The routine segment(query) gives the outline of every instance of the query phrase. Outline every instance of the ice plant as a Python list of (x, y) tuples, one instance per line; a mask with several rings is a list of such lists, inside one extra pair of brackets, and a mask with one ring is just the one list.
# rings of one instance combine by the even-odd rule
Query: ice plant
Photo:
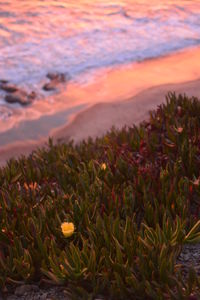
[(70, 237), (74, 232), (74, 224), (70, 222), (65, 222), (61, 224), (61, 226), (62, 232), (65, 237)]
[[(192, 257), (192, 266), (189, 265), (187, 259), (189, 252), (196, 253), (196, 247), (191, 244), (200, 242), (200, 212), (198, 202), (200, 187), (200, 133), (200, 101), (195, 98), (189, 101), (184, 95), (176, 98), (172, 94), (169, 98), (167, 105), (162, 104), (158, 110), (151, 113), (149, 121), (137, 127), (125, 128), (119, 131), (114, 129), (104, 137), (86, 141), (74, 147), (72, 142), (55, 144), (49, 139), (49, 148), (38, 149), (28, 158), (23, 157), (17, 161), (13, 159), (8, 162), (6, 167), (0, 168), (0, 289), (9, 291), (10, 283), (14, 287), (20, 282), (42, 282), (48, 280), (49, 284), (63, 285), (68, 284), (70, 297), (76, 299), (97, 298), (100, 294), (102, 298), (125, 299), (189, 299), (195, 295), (200, 296), (198, 275), (195, 267), (198, 263), (198, 255)], [(181, 117), (177, 112), (178, 106), (182, 107)], [(183, 247), (187, 243), (186, 254)]]

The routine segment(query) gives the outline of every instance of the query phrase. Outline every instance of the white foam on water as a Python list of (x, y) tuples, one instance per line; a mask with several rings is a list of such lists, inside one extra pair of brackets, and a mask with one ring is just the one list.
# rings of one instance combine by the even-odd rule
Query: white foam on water
[(34, 1), (27, 0), (21, 1), (10, 1), (0, 2), (0, 78), (8, 79), (16, 83), (26, 85), (37, 85), (45, 76), (48, 71), (55, 71), (70, 73), (73, 78), (82, 73), (99, 68), (156, 57), (191, 46), (200, 44), (200, 1), (173, 1), (167, 0), (160, 2), (160, 0), (148, 1), (131, 1), (127, 0), (109, 1), (105, 0), (99, 1), (55, 1), (47, 2), (38, 0)]
[[(42, 91), (42, 86), (47, 79), (46, 74), (51, 71), (69, 74), (73, 80), (85, 84), (92, 79), (101, 68), (116, 66), (162, 56), (183, 49), (200, 44), (200, 1), (194, 0), (162, 0), (133, 0), (98, 0), (94, 1), (90, 0), (69, 1), (55, 0), (50, 1), (34, 0), (28, 0), (18, 1), (9, 0), (0, 2), (0, 79), (6, 79), (29, 91), (33, 90), (42, 96), (49, 94)], [(10, 110), (12, 106), (17, 108), (21, 105), (6, 104), (4, 100), (5, 93), (0, 90), (0, 107), (5, 104)]]

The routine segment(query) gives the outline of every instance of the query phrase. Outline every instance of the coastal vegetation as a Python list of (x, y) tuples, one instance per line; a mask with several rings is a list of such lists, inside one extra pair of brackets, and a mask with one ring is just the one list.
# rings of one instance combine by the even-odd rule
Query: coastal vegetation
[(184, 259), (181, 264), (178, 259), (185, 244), (200, 243), (200, 116), (200, 103), (198, 99), (171, 93), (166, 97), (166, 102), (150, 113), (149, 119), (137, 127), (124, 128), (120, 130), (113, 129), (104, 137), (82, 142), (78, 145), (69, 144), (54, 144), (50, 139), (48, 148), (38, 149), (29, 156), (18, 160), (12, 159), (0, 171), (0, 284), (3, 291), (7, 287), (31, 283), (65, 285), (73, 299), (92, 299), (96, 297), (106, 299), (199, 299), (200, 278), (194, 264), (184, 273)]

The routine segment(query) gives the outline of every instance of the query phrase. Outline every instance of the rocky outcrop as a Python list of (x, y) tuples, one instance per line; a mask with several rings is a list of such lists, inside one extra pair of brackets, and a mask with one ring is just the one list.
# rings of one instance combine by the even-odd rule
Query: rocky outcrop
[(51, 81), (51, 82), (44, 84), (43, 89), (43, 90), (47, 91), (51, 91), (56, 90), (58, 83), (55, 81)]
[(57, 89), (60, 84), (64, 83), (70, 79), (69, 75), (66, 75), (62, 73), (53, 72), (49, 72), (46, 76), (50, 81), (50, 82), (44, 84), (43, 86), (43, 90), (48, 91), (52, 91)]
[(6, 94), (4, 97), (5, 101), (9, 103), (18, 103), (22, 105), (27, 105), (31, 103), (36, 97), (36, 93), (33, 91), (30, 93), (27, 92), (21, 89), (17, 86), (13, 84), (10, 83), (6, 80), (1, 79), (0, 82), (0, 89)]
[[(0, 96), (4, 97), (5, 101), (10, 104), (14, 103), (18, 103), (24, 106), (32, 103), (32, 101), (38, 96), (33, 90), (30, 94), (16, 85), (9, 82), (8, 80), (4, 79), (0, 79), (0, 90), (2, 90), (2, 95)], [(49, 80), (48, 82), (44, 84), (42, 88), (43, 88), (44, 91), (53, 91), (57, 90), (59, 86), (63, 83), (64, 83), (70, 79), (70, 76), (67, 74), (56, 72), (48, 72), (46, 76)]]
[(20, 90), (17, 91), (11, 94), (6, 95), (5, 97), (5, 101), (9, 103), (18, 103), (24, 106), (25, 105), (27, 105), (31, 103), (36, 97), (36, 93), (34, 92), (32, 92), (29, 94), (24, 91)]
[(1, 89), (9, 93), (12, 93), (17, 91), (18, 89), (19, 88), (15, 85), (7, 83), (3, 82), (5, 83), (0, 83), (0, 89)]
[(60, 82), (65, 82), (66, 80), (67, 79), (65, 74), (64, 73), (50, 72), (48, 73), (47, 73), (46, 77), (51, 80), (56, 80)]
[(2, 79), (0, 79), (0, 84), (4, 83), (3, 84), (9, 83), (8, 82), (8, 80)]

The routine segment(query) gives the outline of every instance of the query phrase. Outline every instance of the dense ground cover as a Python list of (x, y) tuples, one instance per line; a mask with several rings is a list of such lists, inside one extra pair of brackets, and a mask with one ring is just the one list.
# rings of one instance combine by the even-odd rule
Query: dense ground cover
[[(10, 161), (0, 172), (0, 282), (2, 289), (9, 284), (36, 282), (49, 282), (66, 285), (75, 298), (88, 299), (98, 295), (113, 299), (186, 299), (199, 293), (200, 279), (192, 267), (187, 278), (182, 279), (181, 268), (176, 262), (183, 244), (200, 241), (199, 233), (200, 197), (200, 102), (195, 98), (189, 99), (185, 96), (169, 94), (166, 103), (158, 107), (157, 111), (151, 112), (149, 120), (138, 127), (126, 128), (119, 131), (113, 130), (104, 137), (81, 143), (78, 147), (71, 144), (54, 145), (50, 140), (49, 148), (37, 150), (29, 157)], [(74, 233), (68, 237), (64, 236), (61, 228), (62, 222), (72, 222), (75, 227)]]

